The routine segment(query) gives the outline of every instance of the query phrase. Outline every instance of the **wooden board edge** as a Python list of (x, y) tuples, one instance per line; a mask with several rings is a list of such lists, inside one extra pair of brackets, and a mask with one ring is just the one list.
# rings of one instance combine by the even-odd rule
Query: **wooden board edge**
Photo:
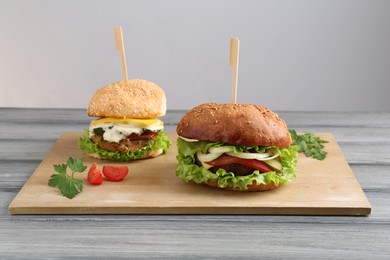
[(347, 208), (331, 207), (317, 208), (311, 207), (303, 208), (285, 207), (281, 208), (269, 207), (263, 207), (259, 208), (255, 207), (251, 208), (223, 207), (196, 207), (192, 208), (174, 207), (139, 207), (135, 208), (127, 207), (120, 208), (116, 207), (111, 208), (103, 207), (104, 208), (97, 207), (91, 208), (89, 207), (72, 210), (69, 214), (69, 209), (61, 207), (44, 208), (28, 207), (10, 207), (8, 212), (12, 215), (281, 215), (334, 216), (368, 216), (371, 212), (371, 207), (361, 207)]

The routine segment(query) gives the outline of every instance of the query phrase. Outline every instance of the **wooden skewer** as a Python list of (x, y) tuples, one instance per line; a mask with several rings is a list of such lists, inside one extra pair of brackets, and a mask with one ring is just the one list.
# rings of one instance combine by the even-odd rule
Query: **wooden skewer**
[(128, 81), (128, 77), (127, 70), (125, 53), (123, 39), (122, 32), (122, 28), (120, 27), (116, 27), (114, 30), (115, 43), (115, 47), (118, 52), (120, 52), (122, 60), (122, 65), (124, 76), (124, 80), (127, 81)]
[(239, 39), (236, 37), (231, 37), (230, 54), (230, 66), (232, 67), (233, 73), (232, 95), (232, 103), (236, 105), (237, 93), (238, 71), (239, 53)]

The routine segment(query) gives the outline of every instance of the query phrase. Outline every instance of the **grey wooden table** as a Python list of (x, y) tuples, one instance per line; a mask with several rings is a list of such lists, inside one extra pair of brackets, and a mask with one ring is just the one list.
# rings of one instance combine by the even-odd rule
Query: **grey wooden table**
[[(51, 258), (88, 258), (97, 257), (106, 259), (121, 258), (237, 258), (268, 258), (385, 259), (390, 259), (390, 113), (330, 112), (279, 112), (280, 117), (286, 120), (289, 127), (299, 131), (328, 132), (334, 135), (372, 206), (371, 215), (363, 217), (341, 216), (285, 216), (261, 215), (9, 215), (7, 207), (62, 132), (81, 131), (87, 127), (90, 120), (83, 109), (32, 109), (0, 108), (0, 259), (17, 258), (42, 259)], [(164, 119), (167, 131), (174, 131), (177, 123), (186, 111), (169, 111)]]

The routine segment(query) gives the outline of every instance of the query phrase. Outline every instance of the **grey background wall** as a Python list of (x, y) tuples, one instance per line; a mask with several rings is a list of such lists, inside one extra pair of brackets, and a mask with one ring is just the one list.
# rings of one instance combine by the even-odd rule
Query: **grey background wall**
[(123, 29), (129, 77), (147, 79), (161, 86), (166, 91), (169, 109), (187, 109), (204, 102), (230, 102), (232, 73), (229, 65), (229, 48), (231, 35), (239, 37), (241, 42), (238, 87), (238, 102), (263, 104), (274, 110), (357, 110), (390, 111), (390, 1), (314, 1), (298, 0), (294, 1), (202, 0), (127, 1), (113, 0), (44, 1), (0, 0), (0, 106), (83, 108), (87, 106), (90, 96), (99, 88), (123, 78), (120, 57), (114, 47), (113, 28), (121, 25)]

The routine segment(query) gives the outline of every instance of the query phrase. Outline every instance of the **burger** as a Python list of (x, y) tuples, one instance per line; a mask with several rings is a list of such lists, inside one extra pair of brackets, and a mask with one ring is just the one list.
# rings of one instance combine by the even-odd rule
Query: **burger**
[(164, 133), (164, 122), (155, 117), (164, 116), (166, 112), (166, 99), (164, 91), (154, 83), (144, 80), (135, 80), (119, 81), (99, 89), (95, 93), (90, 100), (88, 108), (88, 115), (97, 118), (90, 123), (89, 129), (86, 129), (84, 135), (79, 140), (79, 147), (90, 156), (95, 158), (112, 160), (117, 161), (126, 161), (156, 157), (167, 152), (171, 142)]
[(187, 112), (178, 124), (176, 131), (178, 135), (177, 144), (178, 149), (176, 175), (185, 182), (194, 182), (198, 184), (205, 184), (212, 187), (240, 191), (261, 191), (274, 189), (296, 178), (296, 169), (298, 148), (291, 145), (292, 141), (286, 124), (276, 113), (265, 107), (252, 104), (225, 104), (207, 103), (198, 106)]

